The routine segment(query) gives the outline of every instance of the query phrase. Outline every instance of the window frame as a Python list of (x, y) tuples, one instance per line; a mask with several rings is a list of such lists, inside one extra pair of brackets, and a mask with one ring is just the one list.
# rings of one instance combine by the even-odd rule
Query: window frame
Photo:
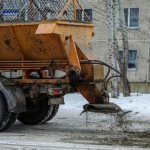
[[(92, 10), (92, 18), (90, 18), (92, 22), (93, 18), (93, 10), (92, 8), (83, 8), (84, 12), (86, 10), (84, 9), (88, 9)], [(82, 12), (82, 20), (79, 21), (85, 21), (86, 23), (85, 19), (85, 15), (83, 11)], [(76, 8), (76, 10), (77, 10), (77, 9)]]
[[(136, 59), (136, 68), (134, 69), (127, 68), (128, 71), (137, 71), (138, 69), (138, 50), (136, 49), (130, 49), (127, 51), (131, 51), (135, 50), (137, 52)], [(119, 53), (120, 51), (124, 52), (123, 51), (122, 49), (119, 49)], [(129, 60), (128, 63), (129, 65)]]
[(132, 29), (138, 29), (139, 27), (139, 14), (138, 17), (138, 26), (136, 27), (130, 27), (130, 12), (132, 8), (135, 8), (139, 9), (139, 13), (140, 15), (140, 11), (139, 7), (124, 7), (124, 9), (128, 9), (128, 24), (127, 28)]
[[(86, 10), (92, 10), (91, 15), (92, 13), (91, 19), (90, 16), (87, 14), (92, 22), (93, 18), (93, 9), (91, 8), (83, 8), (86, 13), (85, 9)], [(84, 20), (82, 21), (85, 21), (85, 17), (86, 17), (84, 13), (82, 12), (84, 14), (82, 14), (84, 18), (83, 17)]]

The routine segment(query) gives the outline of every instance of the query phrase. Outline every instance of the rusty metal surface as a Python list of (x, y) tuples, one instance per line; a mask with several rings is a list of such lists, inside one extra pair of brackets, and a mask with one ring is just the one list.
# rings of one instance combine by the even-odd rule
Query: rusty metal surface
[[(72, 35), (74, 39), (79, 39), (83, 40), (87, 43), (89, 42), (94, 25), (93, 24), (85, 23), (77, 23), (61, 21), (56, 21), (51, 23), (47, 23), (48, 26), (52, 24), (57, 24), (57, 25), (61, 32), (61, 35), (57, 34), (44, 34), (36, 35), (35, 33), (37, 30), (39, 24), (42, 25), (42, 23), (32, 24), (25, 25), (25, 24), (20, 25), (20, 24), (5, 26), (6, 25), (0, 26), (1, 31), (2, 31), (0, 35), (0, 46), (1, 50), (0, 61), (0, 70), (24, 70), (22, 69), (29, 70), (38, 70), (45, 66), (49, 65), (48, 64), (44, 64), (50, 60), (61, 60), (63, 61), (68, 60), (67, 52), (66, 48), (65, 37)], [(32, 64), (28, 63), (24, 63), (31, 60)], [(35, 61), (35, 64), (33, 64), (33, 61)], [(8, 63), (8, 62), (13, 62), (9, 64)], [(17, 64), (12, 64), (15, 62)]]
[[(83, 66), (81, 63), (81, 65), (83, 69), (83, 80), (87, 80), (89, 81), (91, 80), (97, 82), (95, 83), (102, 82), (104, 78), (104, 67), (101, 65), (95, 65), (97, 64), (91, 65), (85, 62), (85, 63)], [(75, 41), (77, 47), (78, 55), (80, 60), (85, 60), (83, 61), (88, 60), (86, 61), (93, 60), (98, 60), (97, 56), (93, 53), (87, 45), (81, 41), (77, 40), (78, 41)]]
[(71, 66), (75, 66), (76, 67), (81, 71), (81, 67), (78, 56), (75, 44), (71, 35), (70, 40), (70, 44), (69, 57), (69, 63)]
[(97, 83), (102, 82), (103, 79), (104, 81), (104, 67), (101, 65), (93, 65), (93, 71), (94, 81)]
[[(42, 61), (41, 62), (35, 61), (33, 62), (19, 61), (14, 62), (16, 61), (0, 61), (0, 70), (33, 70), (31, 71), (35, 70), (48, 69), (51, 62), (51, 61), (49, 62), (48, 60), (47, 62), (45, 61), (46, 62)], [(68, 64), (68, 61), (57, 61), (57, 63), (60, 67), (64, 69)], [(56, 67), (54, 66), (51, 67), (54, 69), (56, 69)]]
[[(85, 65), (81, 64), (82, 72), (82, 81), (85, 82), (93, 82), (93, 65), (89, 64), (83, 64)], [(87, 57), (83, 54), (81, 50), (77, 47), (77, 51), (79, 59), (80, 59), (80, 63), (83, 62), (84, 62), (88, 61)]]
[(82, 94), (90, 104), (103, 104), (104, 103), (104, 99), (103, 99), (101, 91), (99, 91), (95, 85), (94, 83), (93, 85), (91, 84), (87, 85), (74, 85), (78, 92)]
[(21, 83), (36, 84), (47, 84), (45, 83), (50, 84), (57, 84), (70, 83), (70, 81), (66, 79), (12, 79), (17, 82), (17, 81)]
[(40, 23), (36, 31), (36, 34), (48, 34), (55, 33), (61, 35), (62, 41), (65, 42), (66, 42), (65, 36), (66, 37), (68, 37), (72, 35), (72, 36), (75, 41), (79, 40), (87, 44), (88, 45), (90, 41), (94, 27), (94, 24), (90, 23), (77, 22), (61, 21), (51, 21), (53, 22), (41, 23)]
[[(59, 28), (57, 28), (57, 24), (56, 23), (51, 23), (51, 24), (41, 24), (38, 27), (35, 34), (51, 34), (51, 33), (55, 33), (55, 34), (61, 34), (61, 33), (60, 31)], [(56, 28), (57, 28), (57, 29)]]
[[(81, 50), (85, 57), (89, 60), (98, 60), (97, 56), (93, 53), (87, 44), (80, 40), (75, 40), (75, 42), (78, 48)], [(91, 37), (91, 36), (90, 35), (90, 37)]]
[(43, 35), (35, 36), (36, 26), (23, 26), (19, 27), (13, 27), (15, 31), (15, 33), (13, 32), (12, 31), (10, 27), (0, 27), (0, 31), (1, 30), (5, 32), (1, 32), (0, 37), (0, 45), (1, 51), (0, 60), (19, 60), (23, 59), (30, 60), (51, 60), (54, 58), (58, 60), (66, 59), (66, 57), (60, 46), (58, 40), (57, 35)]
[[(36, 23), (38, 22), (28, 23), (20, 23), (0, 24), (0, 30), (3, 30), (0, 34), (0, 47), (1, 51), (0, 60), (0, 70), (23, 70), (22, 79), (13, 79), (14, 81), (18, 81), (22, 83), (29, 84), (61, 84), (72, 83), (75, 87), (89, 102), (93, 104), (100, 103), (104, 103), (103, 95), (102, 90), (102, 86), (95, 86), (103, 81), (103, 67), (101, 66), (89, 64), (81, 64), (81, 62), (92, 60), (99, 60), (88, 47), (92, 34), (94, 26), (92, 23), (75, 22), (63, 21), (47, 21), (49, 22), (44, 22)], [(70, 80), (68, 76), (63, 79), (49, 78), (45, 78), (45, 70), (49, 70), (49, 67), (52, 60), (55, 60), (60, 68), (69, 71), (69, 65), (76, 67), (80, 70), (82, 70), (82, 74), (81, 78), (74, 83)], [(32, 71), (38, 71), (42, 72), (42, 79), (30, 79), (29, 76)], [(54, 72), (57, 68), (56, 66), (51, 66)], [(85, 84), (87, 83), (94, 83), (92, 84)]]
[(65, 52), (64, 52), (59, 43), (60, 41), (57, 39), (59, 38), (58, 35), (54, 34), (48, 35), (35, 35), (35, 34), (37, 27), (38, 26), (16, 26), (14, 27), (0, 27), (0, 30), (3, 30), (0, 35), (0, 43), (1, 53), (0, 60), (19, 60), (23, 59), (28, 60), (51, 60), (55, 58), (57, 60), (65, 60), (66, 58)]
[[(102, 84), (102, 83), (104, 79), (104, 67), (101, 65), (96, 65), (88, 64), (88, 61), (91, 60), (98, 60), (98, 59), (95, 54), (91, 51), (87, 45), (81, 41), (78, 40), (74, 43), (76, 43), (78, 54), (80, 60), (84, 60), (85, 62), (85, 64), (81, 64), (81, 66), (83, 74), (82, 78), (82, 82), (94, 82), (94, 84), (86, 85), (74, 85), (77, 90), (78, 91), (87, 99), (90, 104), (100, 104), (107, 103), (109, 102), (109, 98), (107, 94), (102, 90), (104, 90)], [(86, 61), (87, 59), (87, 65), (86, 63), (85, 59)]]
[(47, 21), (43, 20), (42, 22), (27, 22), (29, 23), (18, 22), (8, 23), (4, 22), (6, 23), (1, 23), (0, 26), (4, 26), (2, 27), (7, 26), (20, 26), (25, 25), (23, 26), (33, 25), (48, 24), (53, 23), (57, 23), (59, 25), (66, 25), (79, 26), (83, 26), (88, 27), (86, 26), (93, 27), (95, 26), (93, 23), (89, 22), (76, 21), (62, 20), (57, 20)]

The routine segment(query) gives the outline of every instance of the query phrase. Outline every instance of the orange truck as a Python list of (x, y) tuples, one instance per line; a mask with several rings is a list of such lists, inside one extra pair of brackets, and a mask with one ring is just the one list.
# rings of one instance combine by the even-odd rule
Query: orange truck
[[(0, 132), (8, 128), (15, 123), (16, 119), (25, 124), (34, 125), (44, 123), (52, 119), (56, 114), (60, 104), (64, 104), (64, 100), (63, 96), (68, 93), (77, 92), (81, 93), (86, 99), (90, 103), (84, 106), (85, 111), (110, 112), (117, 112), (121, 110), (117, 105), (109, 103), (109, 97), (106, 86), (109, 79), (107, 79), (109, 73), (112, 68), (108, 65), (100, 61), (94, 53), (90, 49), (88, 45), (93, 34), (94, 25), (91, 21), (91, 19), (86, 13), (78, 0), (0, 0), (0, 7), (0, 68)], [(11, 74), (14, 72), (20, 72), (22, 75), (8, 78), (5, 77), (6, 72)], [(109, 71), (104, 78), (104, 66), (107, 66)]]

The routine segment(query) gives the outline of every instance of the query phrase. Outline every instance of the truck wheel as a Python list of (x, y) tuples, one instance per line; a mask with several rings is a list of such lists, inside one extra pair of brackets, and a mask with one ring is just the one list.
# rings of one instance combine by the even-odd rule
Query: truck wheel
[(54, 118), (56, 115), (58, 111), (59, 107), (59, 105), (54, 105), (53, 110), (51, 114), (47, 119), (45, 122), (47, 122)]
[(5, 130), (9, 128), (15, 123), (18, 116), (18, 114), (12, 113), (9, 121), (7, 124), (2, 130)]
[(25, 124), (32, 125), (40, 124), (45, 123), (48, 118), (49, 118), (53, 111), (53, 107), (54, 107), (53, 105), (49, 106), (51, 105), (48, 105), (48, 99), (46, 98), (44, 99), (43, 99), (38, 103), (33, 105), (33, 104), (28, 102), (27, 105), (27, 111), (20, 114), (19, 113), (18, 120), (21, 122)]
[(11, 114), (12, 115), (9, 111), (8, 113), (8, 106), (5, 98), (0, 92), (0, 131), (5, 130), (3, 129), (7, 129), (5, 127), (8, 125), (11, 118)]

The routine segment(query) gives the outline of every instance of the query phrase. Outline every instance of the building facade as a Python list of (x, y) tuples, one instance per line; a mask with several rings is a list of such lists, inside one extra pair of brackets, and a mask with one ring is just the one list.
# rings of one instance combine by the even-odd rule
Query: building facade
[[(128, 78), (131, 86), (132, 92), (136, 92), (149, 93), (150, 89), (149, 87), (150, 77), (150, 1), (148, 0), (127, 0), (123, 1), (125, 17), (128, 33), (129, 46), (128, 67)], [(87, 1), (82, 1), (82, 3), (87, 12), (89, 8), (89, 10), (92, 15), (92, 19), (93, 21), (96, 25), (94, 32), (95, 36), (92, 38), (90, 46), (91, 46), (92, 51), (97, 54), (100, 60), (101, 60), (109, 64), (108, 53), (108, 32), (107, 19), (105, 5), (105, 0), (89, 0)], [(119, 25), (119, 19), (118, 22), (118, 41), (120, 57), (122, 54), (122, 38)]]

